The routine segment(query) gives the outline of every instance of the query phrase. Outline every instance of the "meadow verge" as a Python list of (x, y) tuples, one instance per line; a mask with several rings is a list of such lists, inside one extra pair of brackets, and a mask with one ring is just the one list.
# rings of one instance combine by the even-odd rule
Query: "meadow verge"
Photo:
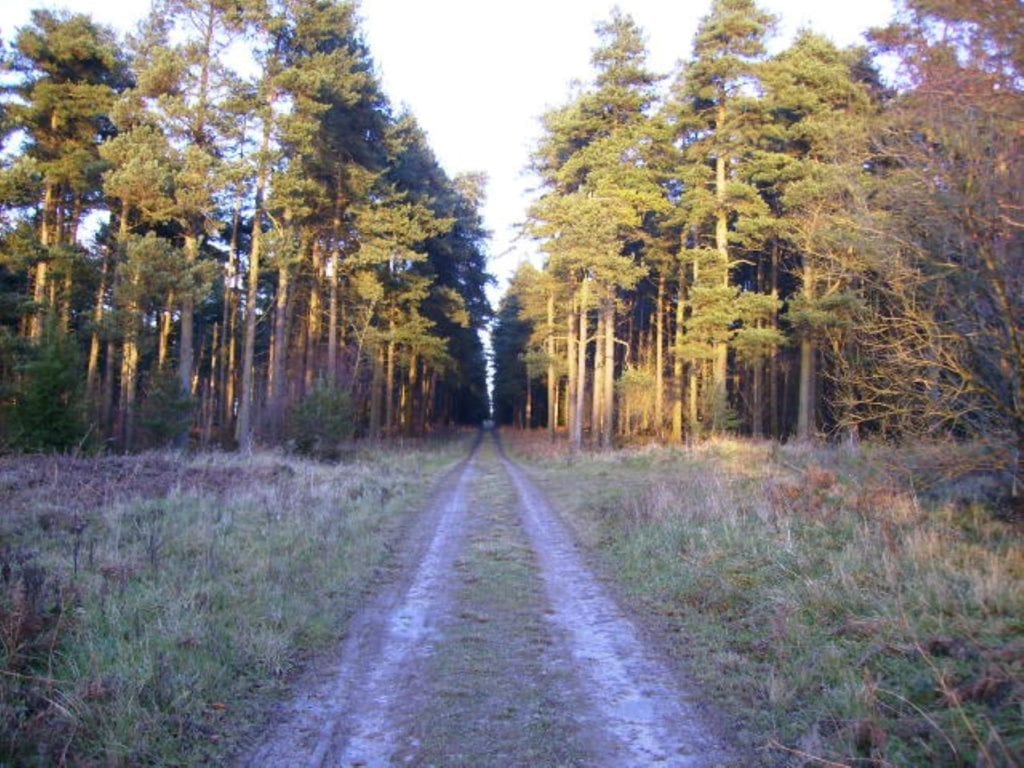
[(0, 763), (33, 764), (177, 765), (222, 763), (260, 727), (270, 706), (304, 662), (334, 645), (349, 617), (388, 566), (405, 526), (439, 475), (466, 452), (463, 442), (360, 450), (341, 465), (320, 464), (271, 453), (247, 457), (225, 454), (158, 454), (78, 460), (60, 457), (25, 457), (0, 460), (0, 648)]
[(605, 573), (618, 581), (627, 600), (661, 629), (666, 645), (719, 703), (747, 723), (738, 738), (759, 750), (765, 765), (1015, 766), (1024, 754), (1024, 555), (1019, 522), (1000, 522), (981, 503), (915, 495), (922, 478), (898, 470), (891, 449), (837, 449), (742, 442), (709, 442), (691, 451), (654, 447), (571, 457), (538, 436), (508, 434), (505, 443), (523, 459)]

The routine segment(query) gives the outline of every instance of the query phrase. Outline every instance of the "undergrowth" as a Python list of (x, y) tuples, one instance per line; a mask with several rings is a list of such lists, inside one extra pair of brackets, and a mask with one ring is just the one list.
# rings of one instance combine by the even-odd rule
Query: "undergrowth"
[(26, 457), (0, 460), (0, 659), (0, 765), (168, 765), (221, 764), (261, 726), (270, 702), (286, 688), (290, 677), (308, 658), (334, 644), (345, 622), (387, 562), (405, 520), (439, 472), (458, 457), (464, 446), (454, 444), (366, 451), (340, 465), (319, 464), (271, 453), (252, 456), (154, 454), (83, 461), (58, 457)]
[[(543, 438), (513, 435), (506, 441), (528, 462), (585, 544), (598, 551), (599, 560), (620, 579), (627, 598), (666, 625), (673, 649), (702, 684), (747, 724), (738, 734), (771, 765), (898, 766), (1017, 766), (1024, 753), (1024, 553), (1019, 520), (1000, 521), (976, 494), (963, 495), (963, 478), (945, 484), (926, 468), (957, 463), (956, 447), (934, 448), (946, 458), (924, 462), (924, 454), (870, 446), (853, 449), (711, 441), (690, 451), (655, 447), (573, 457)], [(928, 486), (927, 497), (913, 490)]]

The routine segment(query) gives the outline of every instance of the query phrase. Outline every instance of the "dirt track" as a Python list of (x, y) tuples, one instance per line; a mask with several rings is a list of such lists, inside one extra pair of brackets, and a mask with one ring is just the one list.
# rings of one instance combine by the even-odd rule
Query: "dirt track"
[(585, 564), (566, 529), (524, 470), (504, 455), (495, 439), (488, 438), (445, 478), (410, 535), (401, 574), (357, 615), (335, 661), (312, 671), (300, 685), (300, 694), (282, 709), (266, 739), (239, 762), (247, 766), (529, 765), (706, 766), (730, 764), (727, 753), (712, 735), (692, 694), (682, 689), (676, 676), (645, 643), (640, 632)]

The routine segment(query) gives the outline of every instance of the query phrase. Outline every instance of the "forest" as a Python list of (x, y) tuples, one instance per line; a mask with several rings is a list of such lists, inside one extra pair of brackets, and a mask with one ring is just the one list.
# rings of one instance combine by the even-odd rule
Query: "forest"
[(925, 436), (943, 439), (986, 438), (1007, 448), (1019, 482), (1024, 433), (1024, 138), (1024, 42), (1024, 11), (1017, 1), (907, 0), (889, 27), (871, 31), (869, 47), (842, 50), (814, 32), (802, 31), (786, 49), (769, 56), (766, 46), (777, 20), (749, 0), (717, 0), (701, 20), (689, 55), (670, 79), (649, 69), (642, 28), (620, 11), (598, 26), (590, 80), (543, 118), (544, 134), (532, 157), (540, 188), (525, 225), (545, 255), (543, 267), (521, 266), (499, 308), (494, 333), (497, 421), (567, 433), (572, 446), (610, 446), (642, 436), (686, 443), (714, 434), (737, 433), (757, 438), (909, 441)]
[(287, 0), (276, 3), (160, 0), (137, 30), (123, 39), (84, 15), (40, 9), (2, 49), (0, 119), (0, 387), (2, 448), (27, 451), (97, 448), (126, 451), (166, 445), (226, 446), (285, 443), (315, 451), (350, 436), (419, 435), (435, 425), (480, 421), (487, 413), (485, 354), (478, 332), (489, 316), (481, 204), (487, 180), (481, 175), (446, 176), (413, 115), (390, 106), (361, 33), (355, 2)]
[(894, 20), (848, 50), (807, 29), (781, 49), (773, 40), (779, 21), (751, 0), (711, 0), (674, 73), (651, 68), (642, 27), (618, 8), (597, 25), (589, 78), (543, 115), (528, 171), (536, 185), (518, 240), (537, 246), (491, 307), (485, 173), (449, 176), (410, 109), (393, 107), (364, 34), (359, 0), (159, 0), (129, 35), (64, 10), (38, 10), (0, 46), (0, 766), (377, 765), (505, 767), (509, 765), (1013, 768), (1024, 764), (1024, 158), (1024, 5), (1018, 0), (900, 0)]

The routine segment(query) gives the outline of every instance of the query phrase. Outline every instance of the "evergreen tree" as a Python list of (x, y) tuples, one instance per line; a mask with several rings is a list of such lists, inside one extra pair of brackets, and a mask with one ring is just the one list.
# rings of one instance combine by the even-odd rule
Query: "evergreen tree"
[(646, 213), (662, 205), (661, 191), (644, 161), (649, 109), (654, 100), (657, 77), (646, 69), (646, 51), (641, 31), (630, 17), (615, 9), (610, 20), (597, 26), (600, 42), (591, 59), (596, 71), (593, 89), (545, 117), (547, 133), (535, 155), (534, 168), (542, 177), (546, 192), (530, 211), (531, 229), (549, 255), (548, 270), (575, 288), (572, 300), (576, 341), (568, 345), (568, 356), (575, 354), (575, 361), (567, 366), (570, 373), (570, 440), (577, 449), (582, 442), (591, 310), (598, 309), (597, 342), (592, 356), (591, 395), (593, 440), (609, 447), (615, 423), (614, 396), (616, 314), (618, 293), (632, 288), (646, 270), (633, 259)]
[(733, 423), (734, 416), (727, 389), (729, 346), (765, 347), (767, 340), (757, 323), (774, 309), (772, 297), (739, 290), (732, 278), (742, 252), (756, 254), (768, 238), (772, 225), (770, 212), (745, 168), (755, 159), (758, 135), (763, 125), (760, 119), (758, 70), (765, 53), (765, 40), (775, 21), (751, 0), (715, 0), (708, 15), (702, 19), (694, 40), (693, 60), (685, 68), (676, 87), (680, 139), (685, 145), (686, 164), (680, 175), (683, 190), (681, 202), (688, 227), (685, 256), (691, 263), (685, 342), (681, 341), (677, 352), (692, 360), (709, 361), (712, 365), (705, 398), (706, 418), (712, 431), (721, 431)]

